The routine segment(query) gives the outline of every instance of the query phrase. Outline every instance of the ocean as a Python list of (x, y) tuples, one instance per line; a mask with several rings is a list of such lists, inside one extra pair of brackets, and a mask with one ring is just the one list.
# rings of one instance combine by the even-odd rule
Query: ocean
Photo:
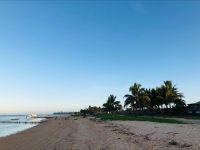
[[(45, 118), (27, 118), (27, 115), (0, 115), (0, 138), (14, 134), (15, 134), (24, 130), (26, 130), (33, 127), (38, 125), (40, 123), (33, 123), (35, 124), (29, 123), (1, 123), (4, 122), (8, 122), (6, 121), (13, 122), (18, 122), (16, 121), (25, 122), (38, 122), (44, 119)], [(52, 114), (47, 116), (54, 116), (52, 117), (58, 116), (56, 117), (67, 116), (71, 116), (68, 114)], [(16, 119), (14, 118), (19, 118), (19, 120), (10, 120), (12, 119)], [(44, 116), (42, 115), (37, 115), (40, 116)]]
[[(10, 122), (18, 121), (23, 122), (36, 122), (40, 121), (45, 118), (27, 118), (26, 115), (0, 115), (0, 136), (1, 138), (9, 135), (17, 133), (24, 130), (28, 129), (37, 125), (39, 124), (37, 123), (32, 124), (30, 123), (3, 123), (1, 123), (5, 121), (5, 122), (9, 121)], [(10, 119), (15, 119), (13, 118), (19, 118), (19, 120), (12, 120)]]

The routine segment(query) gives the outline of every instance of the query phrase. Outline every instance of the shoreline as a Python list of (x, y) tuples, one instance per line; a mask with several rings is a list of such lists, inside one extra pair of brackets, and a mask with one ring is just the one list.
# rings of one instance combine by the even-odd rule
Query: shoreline
[(102, 149), (106, 150), (113, 149), (119, 150), (140, 149), (159, 149), (200, 149), (200, 124), (171, 124), (159, 123), (140, 121), (102, 121), (98, 119), (93, 118), (71, 117), (67, 120), (63, 117), (58, 117), (58, 120), (50, 119), (45, 122), (28, 129), (19, 133), (12, 135), (6, 137), (0, 138), (0, 149), (6, 150), (29, 149), (33, 150), (38, 149), (44, 150), (47, 149), (51, 150), (55, 149), (64, 150), (69, 149), (73, 150), (82, 149), (86, 150), (93, 149)]
[(14, 114), (13, 116), (8, 115), (7, 117), (6, 115), (0, 118), (0, 138), (6, 137), (10, 135), (16, 134), (23, 131), (34, 127), (41, 123), (45, 122), (47, 120), (43, 118), (38, 118), (34, 119), (30, 118), (27, 118), (23, 116), (16, 115), (14, 116), (18, 117), (18, 120), (14, 120), (13, 118)]
[(36, 123), (38, 124), (30, 124), (35, 126), (30, 127), (20, 130), (17, 131), (12, 133), (5, 136), (0, 136), (0, 139), (14, 135), (22, 132), (30, 129), (35, 127), (39, 125), (41, 123)]

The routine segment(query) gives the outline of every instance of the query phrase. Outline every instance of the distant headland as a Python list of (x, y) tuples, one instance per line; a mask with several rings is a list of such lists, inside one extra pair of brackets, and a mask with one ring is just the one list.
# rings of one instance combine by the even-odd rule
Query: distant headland
[(55, 112), (52, 114), (73, 114), (73, 112), (64, 112), (60, 111), (62, 112)]

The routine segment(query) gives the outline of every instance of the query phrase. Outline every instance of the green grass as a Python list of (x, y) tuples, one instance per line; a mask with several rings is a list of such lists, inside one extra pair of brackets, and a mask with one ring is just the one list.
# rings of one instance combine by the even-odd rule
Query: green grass
[(73, 117), (80, 117), (81, 116), (82, 117), (84, 115), (70, 115)]
[(190, 119), (199, 120), (200, 119), (200, 115), (184, 114), (180, 114), (182, 115), (152, 115), (156, 117), (170, 118), (181, 118)]
[(179, 121), (171, 119), (159, 118), (151, 117), (147, 117), (137, 116), (139, 117), (127, 115), (122, 116), (118, 115), (113, 115), (109, 114), (111, 115), (107, 114), (109, 115), (102, 115), (98, 117), (102, 120), (106, 120), (117, 121), (117, 120), (124, 121), (147, 121), (152, 122), (165, 123), (180, 124), (186, 124), (186, 123)]

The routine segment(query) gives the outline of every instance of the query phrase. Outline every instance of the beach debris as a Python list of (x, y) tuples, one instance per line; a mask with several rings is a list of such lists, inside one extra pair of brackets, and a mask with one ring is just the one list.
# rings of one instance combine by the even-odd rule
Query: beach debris
[(174, 140), (173, 140), (168, 143), (171, 145), (179, 146), (180, 144)]
[(110, 128), (113, 126), (104, 126)]
[(182, 145), (181, 144), (181, 148), (188, 147), (192, 146), (186, 143)]
[(102, 124), (106, 122), (97, 118), (91, 118), (88, 120), (90, 120), (96, 123), (97, 124), (98, 123), (102, 123)]
[(136, 134), (132, 132), (128, 133), (131, 135), (135, 135)]
[(147, 135), (143, 138), (146, 140), (150, 141), (150, 139), (148, 135)]
[(160, 128), (156, 126), (155, 126), (154, 128)]
[(185, 143), (182, 145), (177, 142), (178, 141), (173, 140), (169, 142), (169, 145), (173, 145), (181, 147), (181, 148), (190, 147), (192, 145), (190, 145), (186, 143)]
[(172, 133), (173, 135), (178, 134), (180, 133), (171, 132), (166, 133), (168, 134)]
[(132, 141), (135, 143), (139, 143), (139, 141), (137, 140)]
[(118, 131), (120, 129), (113, 129), (113, 131)]
[(111, 126), (107, 125), (109, 126), (103, 126), (109, 128), (115, 128), (111, 130), (117, 132), (120, 134), (129, 135), (127, 136), (135, 135), (135, 133), (129, 131), (130, 129), (125, 128), (121, 129), (120, 127), (116, 125), (115, 126), (109, 125)]

